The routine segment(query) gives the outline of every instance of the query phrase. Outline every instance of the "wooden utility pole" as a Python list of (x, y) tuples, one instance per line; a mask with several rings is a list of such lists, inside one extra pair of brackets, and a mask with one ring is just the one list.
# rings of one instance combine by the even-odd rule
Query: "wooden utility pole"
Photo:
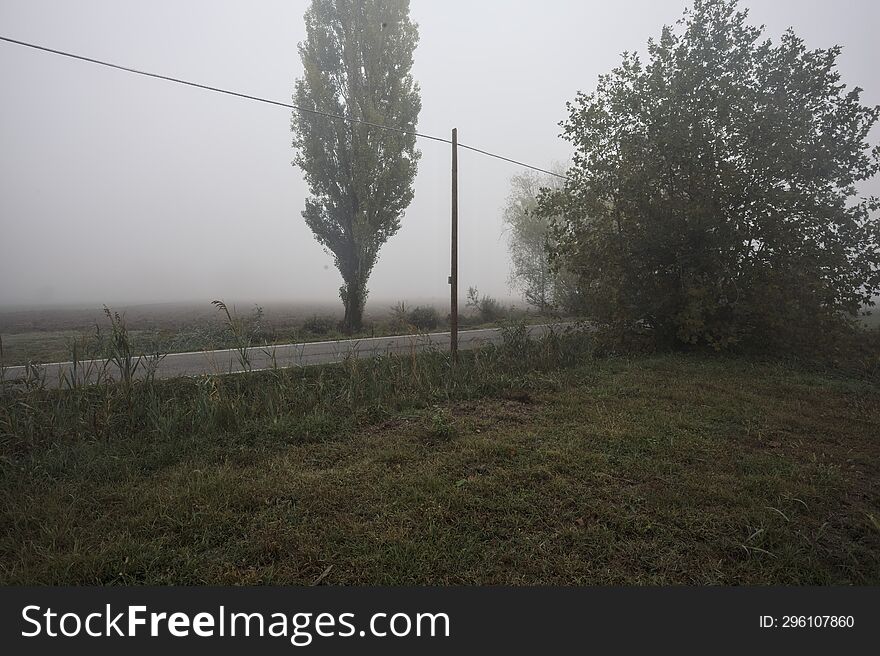
[(458, 357), (458, 304), (457, 294), (458, 272), (458, 160), (457, 155), (458, 151), (457, 128), (452, 128), (452, 186), (451, 225), (451, 272), (449, 279), (451, 290), (450, 333), (450, 351), (453, 363), (457, 363)]

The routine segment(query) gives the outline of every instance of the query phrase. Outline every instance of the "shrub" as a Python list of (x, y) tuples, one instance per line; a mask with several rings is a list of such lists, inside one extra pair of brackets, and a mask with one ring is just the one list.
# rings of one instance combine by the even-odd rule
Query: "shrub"
[(391, 317), (390, 326), (392, 330), (398, 332), (408, 330), (410, 323), (408, 319), (408, 312), (406, 304), (403, 300), (391, 307)]
[(330, 317), (314, 315), (310, 318), (305, 320), (302, 327), (303, 331), (316, 335), (327, 335), (334, 327), (335, 321)]
[(420, 330), (428, 330), (436, 328), (439, 322), (439, 316), (437, 310), (432, 306), (417, 306), (407, 314), (407, 318), (410, 324)]
[(467, 294), (467, 305), (482, 322), (486, 323), (495, 322), (503, 318), (506, 309), (495, 298), (488, 295), (480, 295), (476, 287), (469, 287)]

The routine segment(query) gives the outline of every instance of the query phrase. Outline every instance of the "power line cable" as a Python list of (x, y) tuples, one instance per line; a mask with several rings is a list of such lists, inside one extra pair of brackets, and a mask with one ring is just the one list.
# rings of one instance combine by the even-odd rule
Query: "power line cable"
[[(303, 113), (311, 114), (342, 121), (361, 124), (376, 128), (436, 141), (448, 144), (453, 144), (450, 139), (372, 122), (351, 117), (330, 113), (269, 99), (202, 84), (182, 79), (123, 66), (118, 64), (76, 54), (6, 37), (0, 35), (0, 40), (13, 44), (122, 71), (197, 88), (267, 104), (288, 108)], [(565, 176), (534, 166), (474, 147), (459, 143), (459, 147), (557, 177), (567, 179)]]
[(459, 142), (458, 146), (478, 153), (514, 164), (550, 175), (567, 180), (567, 176), (537, 167), (512, 159), (493, 153), (471, 146)]
[(365, 124), (369, 126), (444, 142), (451, 144), (451, 140), (394, 127), (373, 123), (363, 120), (301, 107), (291, 104), (215, 87), (168, 76), (140, 70), (92, 58), (0, 36), (0, 40), (50, 53), (83, 61), (135, 74), (167, 81), (246, 99), (296, 110), (300, 112), (312, 114), (343, 121)]

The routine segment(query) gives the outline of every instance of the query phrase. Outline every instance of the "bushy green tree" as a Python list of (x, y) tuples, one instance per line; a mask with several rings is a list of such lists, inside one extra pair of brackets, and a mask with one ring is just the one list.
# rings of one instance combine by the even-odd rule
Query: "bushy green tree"
[(647, 326), (660, 341), (726, 347), (746, 339), (780, 345), (814, 337), (851, 319), (880, 289), (880, 225), (877, 198), (857, 198), (856, 184), (873, 176), (880, 167), (880, 149), (871, 147), (867, 137), (880, 109), (860, 104), (860, 88), (845, 89), (835, 63), (842, 48), (811, 50), (789, 29), (776, 43), (763, 38), (763, 28), (750, 25), (734, 0), (697, 0), (675, 28), (664, 27), (659, 39), (648, 42), (648, 63), (626, 52), (620, 65), (601, 79), (594, 94), (579, 93), (569, 106), (563, 134), (577, 149), (564, 191), (542, 196), (539, 212), (555, 218), (556, 256), (576, 271), (588, 306), (601, 322), (622, 329)]
[[(294, 163), (302, 168), (312, 196), (306, 200), (303, 217), (319, 242), (331, 253), (344, 282), (339, 292), (345, 308), (344, 327), (347, 332), (360, 330), (367, 293), (367, 283), (382, 245), (399, 230), (401, 217), (413, 198), (413, 185), (419, 157), (414, 135), (295, 111), (292, 120), (296, 153)], [(298, 106), (409, 131), (415, 130), (421, 105), (418, 86), (412, 75), (413, 54), (418, 41), (417, 25), (410, 20), (408, 0), (313, 0), (305, 15), (306, 40), (298, 46), (305, 73), (296, 83), (293, 99)]]

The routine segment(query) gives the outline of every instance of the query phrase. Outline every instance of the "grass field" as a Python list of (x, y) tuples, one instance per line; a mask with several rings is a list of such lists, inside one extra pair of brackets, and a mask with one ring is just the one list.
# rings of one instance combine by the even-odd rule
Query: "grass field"
[(516, 344), (467, 355), (453, 374), (444, 355), (345, 363), (341, 366), (153, 384), (153, 389), (77, 390), (57, 394), (32, 389), (0, 403), (0, 431), (3, 435), (0, 582), (36, 584), (253, 584), (857, 584), (880, 584), (880, 387), (877, 383), (778, 363), (683, 354), (596, 358), (574, 338), (560, 338), (527, 348)]

